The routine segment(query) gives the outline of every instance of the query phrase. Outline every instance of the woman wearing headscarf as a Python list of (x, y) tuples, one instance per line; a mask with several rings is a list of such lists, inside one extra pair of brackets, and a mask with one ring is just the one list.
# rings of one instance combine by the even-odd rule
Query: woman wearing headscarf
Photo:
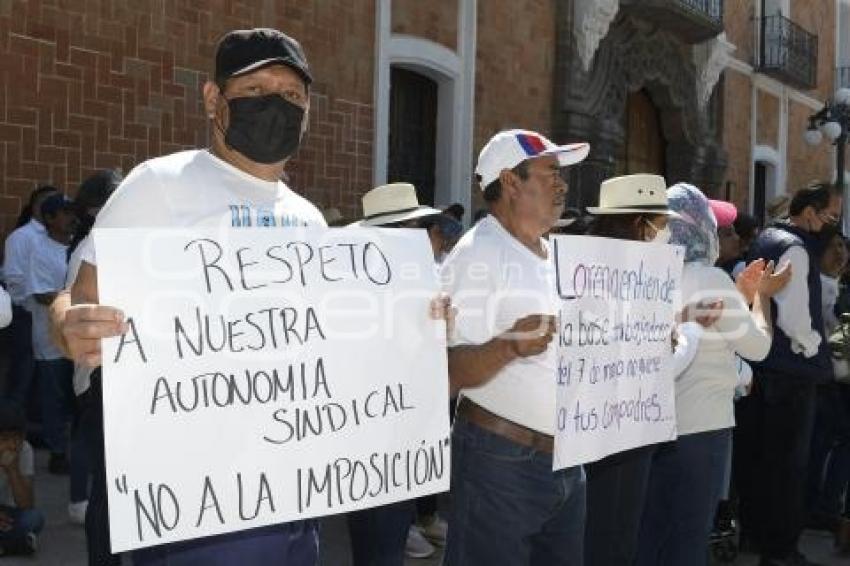
[(769, 351), (772, 339), (770, 297), (786, 285), (791, 273), (786, 269), (774, 276), (772, 266), (760, 261), (749, 267), (743, 283), (737, 286), (723, 270), (714, 266), (719, 254), (717, 224), (706, 197), (694, 186), (680, 183), (670, 188), (667, 193), (670, 210), (676, 214), (670, 218), (671, 243), (686, 247), (682, 286), (682, 303), (691, 304), (722, 299), (724, 307), (719, 317), (700, 337), (695, 358), (688, 368), (675, 379), (678, 440), (659, 446), (653, 458), (638, 547), (637, 566), (698, 566), (707, 562), (707, 547), (715, 510), (721, 495), (734, 422), (733, 401), (737, 378), (735, 354), (753, 361), (762, 360)]

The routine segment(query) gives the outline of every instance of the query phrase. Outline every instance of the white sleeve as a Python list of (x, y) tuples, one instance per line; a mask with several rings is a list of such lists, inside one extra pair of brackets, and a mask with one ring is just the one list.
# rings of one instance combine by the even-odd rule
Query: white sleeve
[(11, 298), (8, 292), (0, 286), (0, 328), (4, 328), (11, 323), (13, 314), (12, 307)]
[(26, 237), (18, 229), (10, 234), (6, 240), (4, 248), (4, 254), (3, 275), (10, 294), (15, 300), (16, 304), (22, 303), (27, 294), (26, 290), (25, 275), (22, 264), (23, 257), (23, 247), (26, 241)]
[(718, 293), (724, 302), (720, 316), (713, 327), (727, 343), (729, 348), (745, 359), (756, 361), (761, 361), (768, 355), (772, 341), (772, 333), (766, 321), (757, 320), (752, 314), (743, 297), (734, 284), (726, 275), (711, 278), (711, 284), (718, 289)]
[(777, 305), (777, 326), (790, 338), (792, 351), (798, 354), (802, 353), (805, 357), (810, 358), (816, 355), (822, 338), (812, 327), (812, 322), (809, 310), (809, 292), (807, 280), (810, 267), (808, 255), (804, 248), (797, 246), (793, 246), (784, 253), (776, 267), (782, 266), (788, 260), (792, 265), (792, 276), (790, 281), (783, 290), (776, 294), (773, 298)]
[[(91, 234), (83, 239), (72, 253), (68, 261), (68, 266), (65, 283), (65, 288), (69, 289), (73, 286), (80, 268), (83, 260), (95, 266), (93, 245), (91, 243)], [(86, 255), (88, 252), (93, 261), (88, 261)]]
[(699, 343), (704, 331), (700, 325), (694, 322), (686, 322), (677, 326), (677, 342), (671, 360), (671, 373), (674, 379), (678, 379), (689, 367), (697, 354)]

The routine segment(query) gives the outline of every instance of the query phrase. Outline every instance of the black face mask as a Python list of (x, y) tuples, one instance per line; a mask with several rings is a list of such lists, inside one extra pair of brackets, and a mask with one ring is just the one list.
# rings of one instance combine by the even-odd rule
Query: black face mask
[(254, 97), (241, 97), (228, 100), (229, 114), (229, 123), (225, 136), (225, 143), (254, 162), (267, 164), (279, 162), (295, 153), (299, 146), (301, 139), (304, 109), (276, 94)]

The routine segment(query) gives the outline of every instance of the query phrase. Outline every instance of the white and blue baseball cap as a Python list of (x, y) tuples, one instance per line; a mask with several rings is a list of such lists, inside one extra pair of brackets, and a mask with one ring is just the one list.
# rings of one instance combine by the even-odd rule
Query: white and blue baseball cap
[(562, 167), (579, 163), (587, 157), (590, 147), (588, 143), (576, 143), (559, 146), (537, 132), (519, 129), (513, 129), (500, 132), (493, 136), (482, 149), (479, 155), (475, 172), (478, 177), (482, 190), (498, 178), (502, 170), (510, 170), (526, 160), (549, 155), (556, 155)]

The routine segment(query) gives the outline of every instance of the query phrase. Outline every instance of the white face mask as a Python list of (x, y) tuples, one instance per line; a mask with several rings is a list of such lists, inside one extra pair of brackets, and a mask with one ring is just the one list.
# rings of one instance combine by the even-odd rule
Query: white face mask
[(647, 241), (654, 243), (665, 244), (669, 243), (671, 236), (671, 232), (668, 225), (661, 229), (660, 229), (651, 222), (649, 220), (645, 220), (646, 223), (655, 230), (655, 234), (653, 238)]

